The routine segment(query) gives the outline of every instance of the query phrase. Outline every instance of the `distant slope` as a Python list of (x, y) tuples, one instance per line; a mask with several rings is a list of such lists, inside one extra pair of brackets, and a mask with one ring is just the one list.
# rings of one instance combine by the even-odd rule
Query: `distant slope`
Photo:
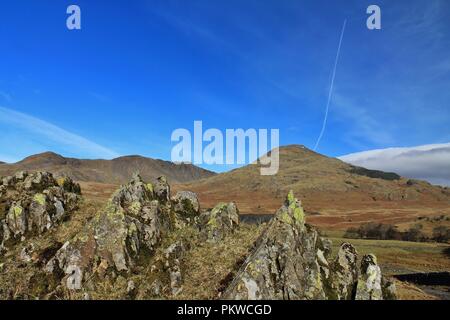
[[(311, 213), (319, 213), (340, 214), (342, 219), (335, 221), (341, 223), (346, 215), (352, 211), (370, 210), (380, 208), (380, 214), (389, 213), (395, 208), (406, 209), (412, 207), (450, 208), (450, 189), (430, 185), (426, 182), (406, 179), (394, 173), (371, 170), (351, 165), (335, 158), (330, 158), (312, 151), (302, 146), (293, 145), (280, 148), (280, 168), (278, 174), (273, 176), (260, 176), (259, 165), (250, 165), (203, 180), (176, 187), (179, 189), (191, 189), (199, 194), (201, 202), (206, 206), (210, 206), (219, 201), (227, 201), (236, 200), (242, 212), (251, 213), (273, 213), (280, 201), (291, 188), (304, 202), (305, 208)], [(311, 220), (321, 220), (319, 215)], [(357, 219), (368, 219), (362, 216)]]
[(162, 175), (166, 175), (170, 183), (181, 183), (188, 182), (213, 176), (216, 173), (188, 164), (184, 164), (178, 165), (171, 162), (138, 156), (127, 156), (118, 158), (111, 160), (84, 160), (72, 158), (66, 158), (53, 152), (48, 152), (28, 157), (14, 164), (0, 164), (0, 176), (8, 175), (20, 170), (30, 170), (28, 171), (42, 170), (49, 171), (55, 174), (66, 174), (78, 181), (92, 182), (114, 184), (126, 183), (134, 172), (139, 172), (145, 180), (151, 180)]

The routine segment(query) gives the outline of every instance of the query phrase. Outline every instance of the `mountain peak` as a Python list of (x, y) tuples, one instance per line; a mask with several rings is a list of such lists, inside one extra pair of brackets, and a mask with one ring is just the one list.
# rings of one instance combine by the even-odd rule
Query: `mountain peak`
[(66, 158), (58, 154), (53, 152), (48, 151), (41, 153), (37, 154), (27, 157), (22, 160), (18, 162), (18, 164), (27, 165), (53, 165), (64, 164), (68, 161), (67, 160)]

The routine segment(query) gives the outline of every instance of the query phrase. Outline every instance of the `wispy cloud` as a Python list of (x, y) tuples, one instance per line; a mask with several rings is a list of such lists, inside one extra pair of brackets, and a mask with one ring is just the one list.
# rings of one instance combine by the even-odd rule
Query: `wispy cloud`
[[(0, 123), (4, 123), (9, 126), (26, 131), (32, 134), (34, 139), (41, 137), (43, 141), (47, 142), (49, 140), (56, 144), (68, 147), (73, 151), (78, 151), (93, 157), (110, 158), (114, 158), (119, 156), (119, 154), (112, 150), (83, 137), (65, 130), (55, 125), (48, 122), (24, 113), (19, 112), (8, 108), (0, 107)], [(4, 160), (8, 161), (9, 157), (5, 155)]]
[(435, 144), (404, 148), (392, 148), (373, 150), (346, 155), (338, 158), (349, 163), (367, 168), (372, 169), (394, 172), (406, 177), (421, 179), (426, 180), (432, 183), (446, 185), (450, 185), (450, 143), (444, 144)]

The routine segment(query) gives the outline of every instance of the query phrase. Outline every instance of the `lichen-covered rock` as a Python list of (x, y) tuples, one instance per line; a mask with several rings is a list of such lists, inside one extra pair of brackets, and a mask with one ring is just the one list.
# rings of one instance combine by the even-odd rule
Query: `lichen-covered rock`
[[(152, 184), (143, 182), (139, 175), (134, 175), (131, 181), (117, 190), (103, 208), (87, 219), (81, 230), (70, 231), (71, 239), (60, 238), (60, 232), (67, 234), (65, 228), (52, 232), (50, 238), (42, 237), (28, 240), (29, 236), (43, 233), (63, 220), (77, 202), (80, 190), (69, 178), (55, 179), (44, 173), (32, 175), (22, 171), (14, 176), (2, 178), (0, 187), (1, 239), (27, 239), (12, 249), (10, 254), (1, 257), (0, 268), (4, 268), (4, 258), (8, 274), (14, 258), (19, 272), (33, 270), (32, 277), (24, 278), (19, 286), (11, 275), (11, 287), (33, 287), (30, 296), (42, 298), (118, 298), (122, 299), (179, 298), (191, 295), (197, 281), (187, 268), (198, 265), (199, 251), (202, 262), (229, 243), (235, 243), (234, 234), (239, 225), (239, 212), (235, 203), (220, 203), (212, 209), (201, 213), (197, 195), (186, 191), (178, 192), (172, 199), (166, 179), (162, 177)], [(256, 242), (243, 264), (224, 278), (212, 275), (220, 284), (221, 298), (229, 299), (395, 299), (395, 285), (382, 277), (374, 255), (363, 256), (360, 273), (358, 269), (358, 253), (350, 243), (342, 244), (335, 258), (331, 259), (331, 241), (322, 238), (315, 228), (305, 223), (305, 216), (301, 203), (291, 191), (283, 204)], [(193, 247), (207, 250), (187, 252)], [(29, 297), (27, 293), (18, 297)]]
[[(286, 300), (297, 299), (377, 299), (382, 297), (381, 286), (381, 272), (373, 255), (365, 256), (361, 267), (362, 274), (358, 279), (357, 250), (349, 243), (342, 244), (334, 261), (330, 263), (331, 244), (329, 240), (320, 237), (316, 229), (306, 224), (303, 210), (299, 202), (290, 191), (283, 206), (279, 209), (263, 234), (256, 243), (255, 247), (241, 267), (234, 278), (228, 285), (222, 296), (225, 299), (249, 299), (253, 300), (266, 299), (282, 299)], [(390, 285), (390, 290), (394, 290)]]
[(63, 184), (59, 184), (52, 174), (47, 172), (28, 173), (23, 171), (17, 173), (13, 176), (5, 177), (1, 178), (0, 207), (0, 235), (1, 247), (5, 248), (17, 242), (33, 236), (42, 234), (57, 225), (77, 207), (80, 196), (80, 187), (69, 178), (65, 178)]
[(335, 294), (334, 299), (341, 300), (349, 300), (354, 298), (358, 276), (357, 257), (358, 255), (356, 249), (350, 243), (343, 243), (339, 249), (337, 256), (332, 265), (333, 272), (330, 283), (332, 289), (330, 293)]
[(171, 218), (168, 211), (163, 208), (153, 191), (139, 176), (135, 175), (130, 183), (121, 187), (112, 197), (103, 210), (96, 215), (89, 224), (73, 239), (65, 243), (52, 259), (46, 264), (46, 270), (51, 273), (57, 273), (58, 269), (67, 276), (67, 288), (76, 290), (81, 288), (86, 273), (102, 277), (110, 271), (119, 272), (130, 272), (135, 265), (135, 261), (143, 255), (152, 254), (161, 240), (163, 233), (170, 230)]
[(197, 196), (194, 192), (186, 191), (178, 191), (172, 200), (174, 211), (177, 213), (178, 217), (188, 223), (194, 223), (196, 219), (200, 213), (200, 206), (199, 201)]
[(265, 232), (258, 241), (254, 250), (246, 260), (235, 278), (228, 287), (223, 296), (226, 299), (323, 299), (327, 298), (324, 291), (323, 277), (326, 277), (326, 272), (322, 272), (322, 267), (329, 268), (324, 254), (327, 246), (322, 240), (315, 229), (304, 224), (304, 214), (300, 203), (291, 192), (284, 204), (277, 212)]
[(239, 211), (234, 201), (229, 203), (220, 203), (211, 210), (204, 212), (200, 217), (200, 227), (202, 236), (206, 241), (211, 242), (217, 242), (223, 239), (228, 235), (233, 233), (236, 228), (239, 224)]
[(170, 187), (165, 176), (160, 176), (162, 177), (157, 178), (155, 184), (153, 185), (153, 189), (156, 196), (161, 202), (165, 204), (170, 202)]
[(176, 296), (178, 294), (182, 291), (183, 278), (182, 271), (181, 260), (186, 250), (186, 249), (182, 241), (177, 241), (164, 250), (164, 270), (168, 273), (170, 290), (172, 296)]
[(361, 262), (360, 275), (358, 279), (356, 293), (356, 300), (382, 300), (383, 298), (381, 283), (382, 281), (381, 269), (377, 264), (377, 258), (372, 254), (364, 255)]

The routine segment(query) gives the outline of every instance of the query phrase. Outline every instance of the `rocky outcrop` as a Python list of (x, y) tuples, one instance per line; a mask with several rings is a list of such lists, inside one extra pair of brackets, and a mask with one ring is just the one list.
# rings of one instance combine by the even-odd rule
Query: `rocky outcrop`
[(121, 187), (113, 196), (102, 211), (98, 213), (88, 226), (73, 239), (65, 243), (52, 259), (47, 263), (46, 270), (50, 273), (65, 273), (67, 289), (81, 289), (86, 273), (100, 277), (104, 277), (106, 273), (113, 272), (118, 273), (122, 272), (129, 273), (133, 268), (138, 258), (152, 254), (161, 241), (163, 234), (169, 232), (172, 227), (172, 217), (169, 208), (162, 203), (169, 194), (156, 194), (151, 184), (144, 183), (139, 175), (135, 175), (130, 183)]
[(172, 200), (173, 204), (173, 208), (175, 212), (180, 218), (188, 223), (194, 223), (200, 214), (200, 206), (199, 201), (197, 196), (194, 192), (186, 191), (178, 191)]
[(258, 241), (257, 246), (244, 263), (237, 275), (223, 295), (224, 299), (287, 299), (301, 299), (326, 298), (323, 292), (322, 269), (325, 275), (328, 268), (328, 263), (325, 258), (321, 256), (321, 263), (317, 258), (319, 251), (324, 252), (325, 247), (316, 230), (304, 225), (304, 213), (300, 203), (291, 192), (283, 206), (277, 212), (265, 232)]
[[(8, 254), (0, 257), (1, 266), (19, 273), (24, 269), (34, 270), (30, 276), (35, 282), (32, 296), (62, 298), (96, 298), (99, 291), (105, 290), (105, 296), (129, 299), (172, 298), (192, 294), (192, 278), (189, 273), (192, 261), (209, 259), (216, 251), (236, 242), (233, 237), (250, 226), (239, 229), (239, 210), (234, 202), (217, 204), (213, 209), (201, 212), (197, 194), (182, 190), (172, 197), (166, 179), (162, 176), (153, 183), (145, 183), (137, 173), (129, 183), (120, 187), (102, 209), (88, 216), (81, 231), (79, 225), (71, 233), (71, 239), (58, 238), (59, 228), (48, 239), (44, 237), (32, 238), (60, 224), (77, 205), (80, 193), (79, 186), (67, 178), (56, 179), (49, 173), (30, 174), (22, 172), (12, 177), (4, 177), (0, 186), (2, 225), (1, 237), (4, 247), (19, 239), (24, 241)], [(359, 268), (357, 251), (350, 243), (343, 243), (333, 259), (331, 253), (331, 241), (322, 237), (315, 228), (305, 223), (305, 215), (300, 201), (290, 192), (282, 206), (250, 249), (246, 245), (242, 254), (251, 249), (244, 263), (241, 256), (230, 262), (241, 265), (224, 278), (217, 277), (222, 299), (373, 299), (395, 299), (395, 285), (383, 277), (374, 255), (363, 255)], [(27, 277), (19, 287), (26, 287), (30, 281)], [(14, 286), (15, 281), (12, 276), (9, 283)], [(189, 251), (193, 248), (206, 250)]]
[(332, 265), (333, 272), (330, 278), (330, 283), (331, 291), (330, 289), (331, 298), (339, 300), (349, 300), (354, 298), (356, 286), (355, 285), (358, 279), (358, 272), (357, 259), (358, 255), (356, 249), (350, 243), (343, 243), (340, 248)]
[(0, 187), (0, 239), (1, 243), (0, 248), (7, 248), (17, 242), (22, 241), (35, 235), (40, 235), (59, 224), (77, 207), (80, 193), (80, 187), (69, 178), (63, 177), (55, 179), (52, 174), (45, 172), (27, 173), (29, 172), (18, 172), (14, 176), (2, 177)]
[(225, 238), (228, 235), (233, 233), (236, 228), (239, 224), (239, 211), (234, 201), (229, 203), (220, 203), (211, 210), (207, 211), (200, 216), (200, 230), (202, 238), (209, 242), (218, 242)]
[(253, 300), (266, 299), (282, 299), (286, 300), (309, 299), (379, 299), (383, 298), (380, 285), (381, 281), (381, 272), (373, 255), (363, 257), (361, 269), (361, 275), (358, 279), (357, 253), (354, 247), (346, 242), (342, 245), (335, 260), (329, 263), (330, 249), (330, 242), (320, 237), (316, 229), (306, 224), (304, 213), (299, 200), (290, 192), (284, 204), (278, 211), (265, 232), (258, 241), (255, 247), (223, 294), (223, 299), (249, 299)]
[(377, 258), (372, 254), (362, 256), (360, 272), (361, 272), (357, 282), (356, 295), (356, 300), (382, 300), (383, 298), (381, 283), (382, 281), (381, 269), (377, 264)]

